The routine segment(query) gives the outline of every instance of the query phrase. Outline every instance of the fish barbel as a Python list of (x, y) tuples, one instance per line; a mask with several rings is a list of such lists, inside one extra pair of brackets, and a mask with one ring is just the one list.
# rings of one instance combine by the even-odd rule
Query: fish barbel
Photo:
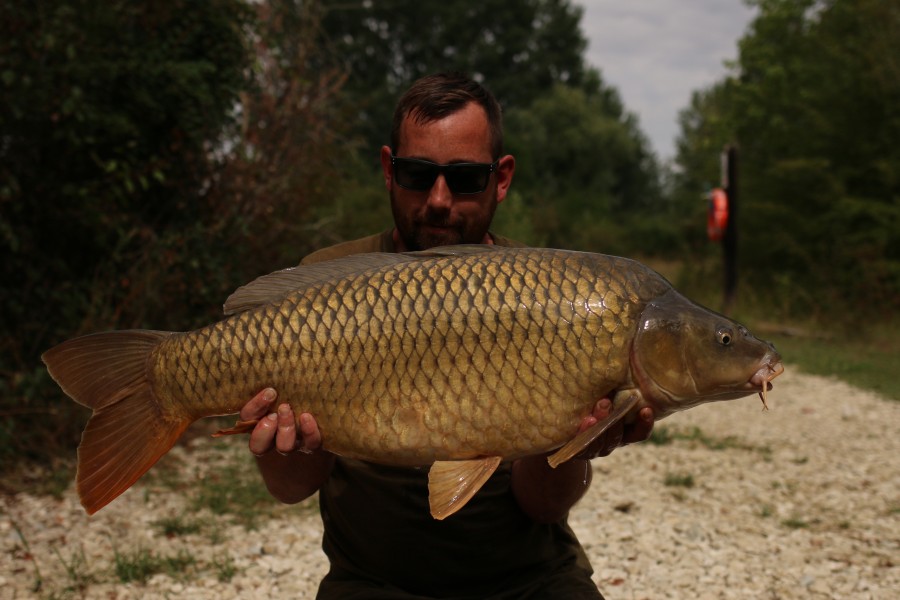
[[(633, 419), (642, 406), (652, 406), (656, 419), (701, 403), (766, 393), (783, 367), (774, 346), (751, 335), (743, 326), (685, 299), (660, 274), (637, 262), (619, 257), (570, 251), (477, 245), (451, 247), (406, 254), (365, 254), (274, 272), (239, 289), (225, 303), (227, 319), (184, 333), (138, 330), (111, 331), (79, 337), (59, 344), (42, 355), (49, 372), (67, 395), (93, 410), (78, 449), (77, 491), (86, 510), (93, 514), (127, 489), (170, 449), (193, 420), (236, 412), (261, 389), (272, 386), (295, 411), (312, 413), (321, 429), (323, 448), (338, 455), (391, 465), (429, 466), (429, 496), (432, 515), (441, 520), (463, 507), (502, 461), (554, 451), (548, 460), (553, 467), (575, 456), (618, 419)], [(580, 423), (602, 396), (614, 400), (611, 417), (576, 435)]]

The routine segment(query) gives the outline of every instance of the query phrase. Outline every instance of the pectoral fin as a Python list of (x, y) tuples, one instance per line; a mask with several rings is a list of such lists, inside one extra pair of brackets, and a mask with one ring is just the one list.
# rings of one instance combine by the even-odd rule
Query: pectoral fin
[(434, 463), (429, 472), (429, 499), (431, 514), (435, 519), (442, 520), (460, 510), (486, 482), (498, 467), (501, 461), (501, 457), (487, 457), (483, 458), (458, 461), (439, 461)]
[(605, 419), (596, 423), (588, 429), (577, 435), (548, 458), (549, 465), (554, 468), (577, 455), (636, 406), (641, 399), (639, 393), (628, 393), (627, 395), (617, 394), (613, 401), (613, 408), (609, 416)]
[(232, 428), (221, 429), (211, 434), (211, 437), (220, 437), (228, 435), (246, 434), (252, 432), (255, 427), (259, 422), (259, 420), (250, 420), (246, 421), (238, 420)]

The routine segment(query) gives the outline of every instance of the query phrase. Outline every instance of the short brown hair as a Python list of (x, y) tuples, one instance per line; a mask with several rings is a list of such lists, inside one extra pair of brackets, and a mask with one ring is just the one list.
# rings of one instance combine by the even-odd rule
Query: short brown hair
[(476, 102), (485, 110), (490, 130), (492, 157), (496, 160), (501, 156), (503, 149), (502, 117), (499, 103), (490, 91), (467, 75), (457, 72), (449, 72), (430, 75), (417, 80), (413, 84), (399, 100), (394, 112), (390, 138), (392, 151), (396, 152), (398, 148), (401, 124), (406, 116), (414, 114), (417, 121), (425, 123), (441, 119), (462, 109), (470, 102)]

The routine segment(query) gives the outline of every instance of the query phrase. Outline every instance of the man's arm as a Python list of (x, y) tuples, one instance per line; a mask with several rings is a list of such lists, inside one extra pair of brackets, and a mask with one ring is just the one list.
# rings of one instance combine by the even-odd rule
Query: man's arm
[[(522, 510), (534, 520), (545, 523), (555, 522), (565, 517), (569, 510), (587, 491), (592, 479), (590, 459), (608, 455), (617, 447), (647, 439), (652, 429), (654, 418), (652, 409), (644, 407), (633, 425), (616, 424), (591, 444), (583, 453), (553, 469), (548, 463), (546, 454), (527, 457), (514, 462), (512, 468), (511, 485), (513, 493)], [(593, 413), (582, 421), (578, 432), (583, 431), (609, 415), (612, 405), (610, 399), (603, 399), (596, 404)]]
[(256, 458), (258, 467), (268, 490), (279, 501), (290, 504), (299, 502), (315, 493), (329, 477), (334, 461), (334, 455), (321, 449), (321, 436), (314, 418), (308, 413), (301, 413), (298, 433), (293, 410), (286, 404), (279, 405), (276, 413), (269, 412), (275, 401), (276, 393), (272, 388), (262, 391), (243, 407), (240, 414), (242, 420), (260, 419), (250, 436), (249, 448)]

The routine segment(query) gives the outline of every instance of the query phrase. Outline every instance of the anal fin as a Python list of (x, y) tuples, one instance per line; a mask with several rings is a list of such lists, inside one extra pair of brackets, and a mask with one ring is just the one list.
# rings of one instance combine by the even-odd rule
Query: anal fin
[(433, 464), (429, 472), (429, 503), (432, 516), (438, 520), (443, 520), (461, 509), (487, 481), (495, 471), (501, 462), (501, 457), (495, 456), (476, 459), (453, 461), (438, 461)]
[(613, 400), (613, 409), (607, 418), (598, 422), (586, 430), (576, 436), (548, 458), (549, 465), (554, 468), (577, 455), (613, 425), (621, 419), (637, 405), (641, 398), (637, 392), (630, 392), (626, 394), (617, 394)]

